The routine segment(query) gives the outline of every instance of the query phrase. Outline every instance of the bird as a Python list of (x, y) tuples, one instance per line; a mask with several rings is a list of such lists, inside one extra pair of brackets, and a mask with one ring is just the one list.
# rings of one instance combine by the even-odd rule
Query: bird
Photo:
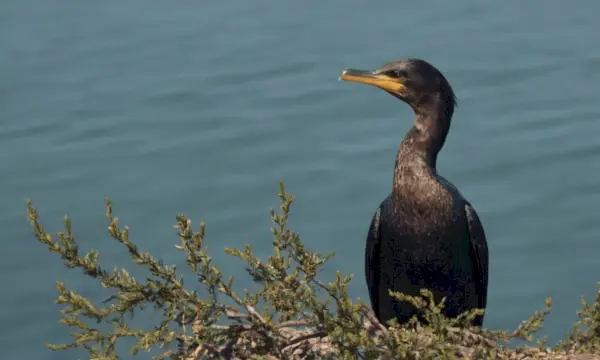
[[(448, 81), (436, 67), (421, 59), (409, 58), (390, 62), (373, 71), (350, 69), (342, 71), (340, 80), (365, 84), (379, 88), (408, 104), (414, 112), (414, 123), (402, 140), (396, 156), (391, 193), (382, 201), (376, 210), (368, 229), (365, 253), (365, 272), (371, 306), (378, 320), (387, 326), (389, 321), (395, 318), (401, 324), (407, 323), (414, 315), (423, 323), (422, 314), (410, 303), (397, 300), (390, 296), (389, 289), (417, 297), (423, 288), (430, 290), (438, 303), (445, 297), (443, 315), (452, 319), (470, 309), (486, 309), (489, 265), (489, 254), (485, 231), (478, 215), (471, 203), (463, 197), (458, 188), (439, 174), (436, 167), (437, 157), (445, 142), (457, 102), (454, 92)], [(484, 315), (477, 315), (470, 325), (482, 327)]]

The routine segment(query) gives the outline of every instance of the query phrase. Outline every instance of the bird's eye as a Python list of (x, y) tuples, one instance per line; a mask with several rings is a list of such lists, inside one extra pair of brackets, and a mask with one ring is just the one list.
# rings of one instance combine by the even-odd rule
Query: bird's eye
[(404, 71), (398, 70), (392, 70), (388, 72), (388, 76), (389, 75), (393, 77), (398, 77), (396, 78), (404, 77), (405, 75)]

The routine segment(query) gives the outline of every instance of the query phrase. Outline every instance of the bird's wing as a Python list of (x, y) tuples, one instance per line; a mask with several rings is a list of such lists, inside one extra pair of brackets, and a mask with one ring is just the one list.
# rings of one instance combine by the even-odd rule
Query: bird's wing
[(483, 227), (479, 218), (475, 210), (469, 202), (466, 202), (465, 209), (467, 217), (472, 253), (472, 258), (474, 262), (476, 273), (476, 290), (478, 297), (478, 307), (483, 309), (486, 307), (487, 299), (488, 274), (489, 268), (489, 258), (487, 241)]
[(381, 243), (380, 221), (383, 204), (383, 201), (376, 211), (372, 219), (367, 236), (365, 256), (365, 271), (368, 289), (372, 308), (378, 318), (379, 316), (379, 290), (379, 272), (380, 268), (379, 259), (379, 255)]

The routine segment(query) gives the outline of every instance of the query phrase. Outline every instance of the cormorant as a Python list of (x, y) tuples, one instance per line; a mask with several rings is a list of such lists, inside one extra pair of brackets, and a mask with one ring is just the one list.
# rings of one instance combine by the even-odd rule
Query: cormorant
[[(418, 313), (410, 303), (394, 301), (389, 294), (388, 289), (412, 295), (419, 295), (419, 288), (426, 288), (432, 291), (437, 302), (446, 297), (444, 312), (447, 317), (455, 317), (467, 310), (486, 307), (488, 280), (488, 249), (484, 229), (474, 208), (449, 181), (440, 176), (436, 169), (436, 160), (448, 133), (457, 99), (449, 83), (439, 70), (424, 60), (416, 59), (407, 59), (388, 63), (374, 71), (347, 69), (342, 72), (340, 79), (375, 86), (385, 91), (408, 104), (415, 113), (414, 125), (403, 139), (396, 157), (392, 191), (376, 211), (368, 230), (365, 261), (365, 271), (372, 307), (379, 320), (384, 324), (395, 317), (402, 324)], [(473, 325), (482, 326), (483, 315), (473, 320)]]

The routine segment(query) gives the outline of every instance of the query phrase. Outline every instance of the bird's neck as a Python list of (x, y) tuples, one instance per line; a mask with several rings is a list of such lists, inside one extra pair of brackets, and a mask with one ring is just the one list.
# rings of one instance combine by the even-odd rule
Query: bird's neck
[(437, 156), (444, 144), (449, 130), (451, 117), (440, 111), (424, 113), (416, 112), (415, 117), (414, 126), (409, 130), (401, 144), (398, 155), (399, 160), (402, 159), (419, 158), (429, 167), (435, 170), (436, 166)]
[(436, 176), (436, 171), (437, 155), (442, 148), (449, 130), (451, 117), (442, 107), (441, 111), (429, 112), (422, 113), (416, 112), (414, 126), (409, 130), (401, 144), (397, 155), (394, 176), (394, 188), (398, 189), (406, 187), (404, 183), (409, 182), (419, 183), (418, 178), (430, 178)]

